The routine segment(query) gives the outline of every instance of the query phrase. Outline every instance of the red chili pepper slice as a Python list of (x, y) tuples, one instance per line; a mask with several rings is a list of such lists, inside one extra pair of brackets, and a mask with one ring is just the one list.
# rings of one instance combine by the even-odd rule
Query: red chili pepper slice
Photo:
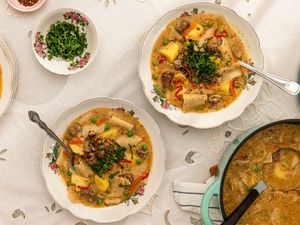
[(178, 94), (183, 88), (183, 86), (182, 85), (178, 85), (177, 88), (176, 93), (175, 91), (175, 96), (178, 100), (182, 100), (181, 99), (178, 95)]
[(123, 159), (119, 162), (126, 163), (132, 163), (132, 161), (127, 159)]
[(219, 37), (226, 37), (227, 35), (227, 33), (224, 29), (222, 33), (218, 33), (217, 30), (216, 30), (214, 34), (214, 36), (218, 38)]
[(165, 56), (161, 56), (159, 59), (158, 63), (161, 64), (164, 62), (165, 62), (166, 58)]
[(90, 185), (86, 187), (80, 186), (78, 186), (76, 187), (82, 190), (86, 190), (89, 189)]
[(236, 80), (232, 79), (234, 80), (231, 80), (230, 84), (230, 88), (231, 94), (233, 98), (236, 98), (237, 95), (235, 89), (235, 84)]
[(136, 178), (133, 182), (130, 189), (130, 194), (133, 194), (134, 193), (136, 188), (140, 182), (141, 181), (145, 179), (149, 176), (149, 171), (145, 171), (142, 175)]
[(173, 83), (176, 85), (180, 84), (182, 82), (178, 80), (173, 80)]

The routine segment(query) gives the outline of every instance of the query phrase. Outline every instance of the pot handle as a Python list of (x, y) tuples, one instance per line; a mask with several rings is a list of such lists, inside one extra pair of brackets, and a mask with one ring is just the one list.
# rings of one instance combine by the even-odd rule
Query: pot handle
[(220, 186), (220, 179), (216, 179), (207, 189), (202, 199), (201, 206), (201, 216), (202, 220), (205, 225), (213, 225), (209, 215), (209, 207), (210, 201), (213, 196), (213, 195), (217, 195), (219, 194)]

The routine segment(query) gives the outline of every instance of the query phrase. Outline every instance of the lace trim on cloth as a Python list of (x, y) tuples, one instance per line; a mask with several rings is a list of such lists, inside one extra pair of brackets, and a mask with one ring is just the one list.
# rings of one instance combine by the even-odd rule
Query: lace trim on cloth
[[(232, 121), (228, 122), (221, 126), (217, 128), (211, 129), (210, 134), (211, 143), (211, 147), (212, 151), (220, 156), (223, 152), (227, 145), (234, 140), (234, 138), (244, 131), (252, 127), (260, 124), (264, 122), (280, 120), (288, 117), (293, 118), (299, 117), (299, 114), (289, 116), (284, 112), (284, 108), (275, 97), (275, 93), (272, 87), (268, 83), (264, 83), (262, 87), (260, 95), (257, 98), (245, 111), (240, 117)], [(299, 105), (298, 110), (299, 112)], [(230, 135), (227, 134), (230, 133)]]

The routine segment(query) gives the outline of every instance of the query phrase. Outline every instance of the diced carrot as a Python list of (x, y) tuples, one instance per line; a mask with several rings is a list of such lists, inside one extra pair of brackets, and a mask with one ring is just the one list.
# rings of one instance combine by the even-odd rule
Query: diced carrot
[(84, 142), (80, 139), (73, 139), (69, 141), (69, 144), (79, 145), (80, 144), (84, 144)]
[(194, 28), (198, 26), (198, 23), (194, 22), (191, 22), (190, 26), (184, 31), (183, 35), (184, 37), (188, 35)]
[(230, 105), (230, 101), (231, 102), (229, 97), (227, 97), (226, 100), (226, 106)]
[(99, 126), (105, 123), (108, 119), (106, 118), (102, 119), (99, 119), (96, 123), (97, 126)]

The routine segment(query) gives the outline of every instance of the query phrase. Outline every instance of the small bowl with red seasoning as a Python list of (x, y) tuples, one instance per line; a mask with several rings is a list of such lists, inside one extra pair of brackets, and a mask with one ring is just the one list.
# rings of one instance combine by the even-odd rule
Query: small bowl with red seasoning
[(229, 8), (209, 3), (194, 3), (179, 7), (170, 11), (159, 19), (148, 32), (141, 47), (139, 66), (138, 71), (145, 95), (156, 110), (167, 116), (170, 120), (178, 124), (190, 126), (203, 129), (216, 127), (241, 115), (248, 105), (252, 103), (258, 94), (262, 83), (262, 79), (246, 69), (240, 66), (239, 62), (253, 64), (258, 68), (263, 69), (263, 57), (258, 37), (249, 23)]
[(24, 12), (32, 12), (37, 10), (43, 6), (45, 4), (46, 0), (7, 0), (7, 1), (11, 7), (19, 11)]

